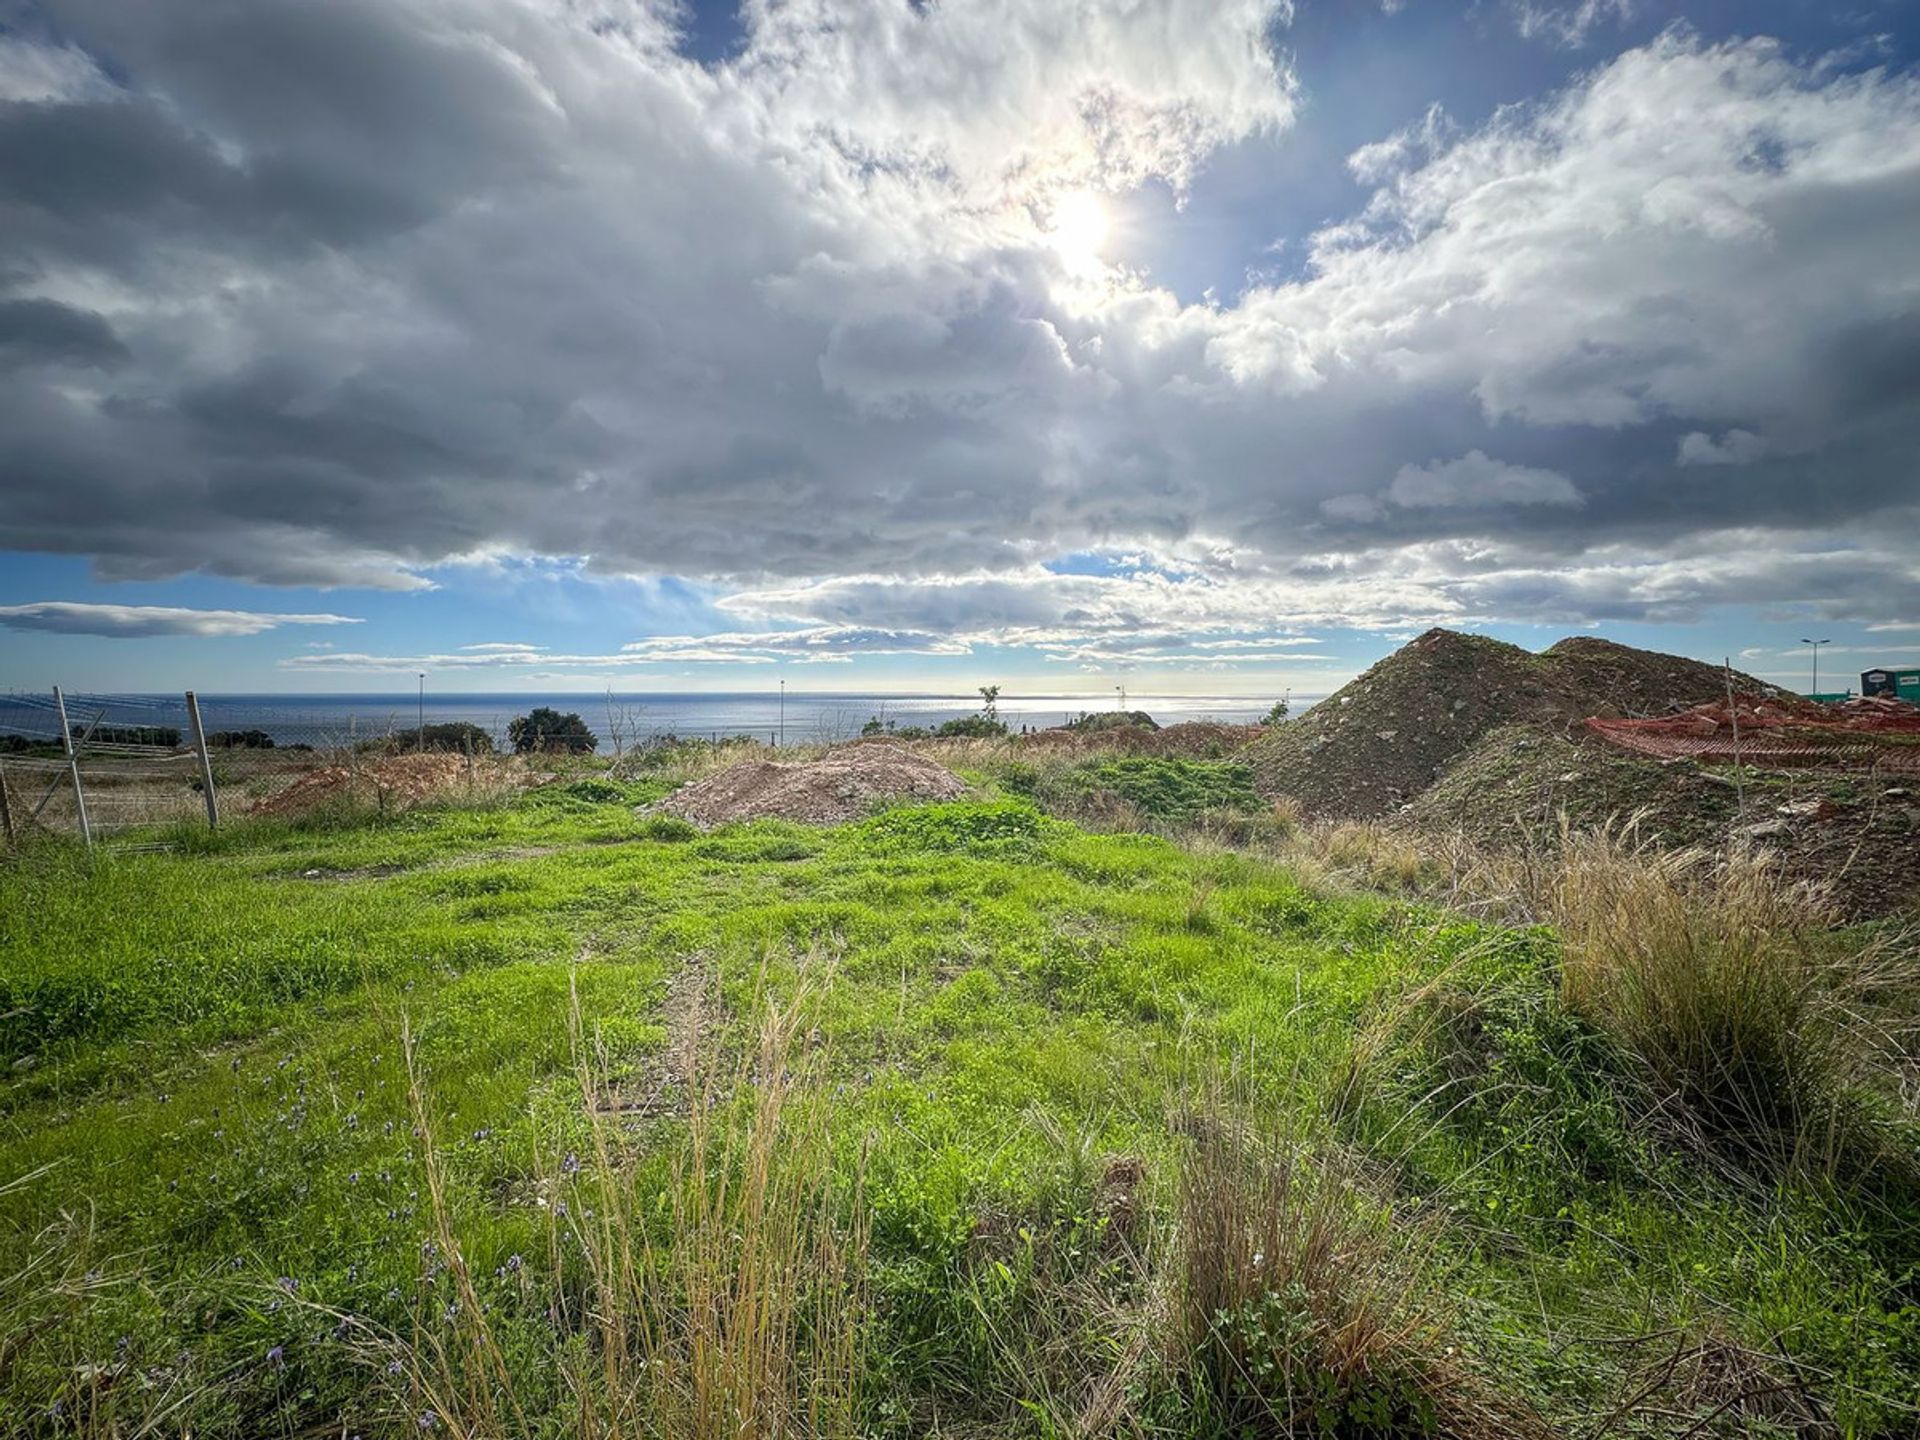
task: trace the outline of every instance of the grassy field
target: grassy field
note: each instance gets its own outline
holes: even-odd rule
[[[982,775],[981,797],[817,831],[767,821],[709,833],[633,811],[668,782],[589,779],[477,806],[179,832],[176,853],[95,858],[47,844],[0,863],[0,1032],[8,1064],[0,1156],[0,1434],[887,1436],[1916,1435],[1920,1424],[1920,1236],[1908,1054],[1888,1050],[1870,1074],[1815,1051],[1874,1005],[1878,1037],[1911,998],[1891,987],[1860,999],[1828,976],[1901,942],[1852,932],[1806,940],[1807,1010],[1776,1051],[1749,1043],[1748,1021],[1607,979],[1635,961],[1607,925],[1508,926],[1329,882],[1329,866],[1073,825],[1034,806],[1116,793],[1137,817],[1192,820],[1251,800],[1236,766],[1092,761],[1075,773]],[[1659,1049],[1676,1007],[1748,1058],[1703,1090],[1699,1055]],[[1731,1145],[1726,1095],[1795,1103]],[[1619,873],[1587,850],[1583,895]],[[1683,905],[1670,924],[1720,923]]]

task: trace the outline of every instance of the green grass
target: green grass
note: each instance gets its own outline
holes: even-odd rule
[[[1237,761],[1118,755],[1052,767],[1012,761],[999,777],[1003,787],[1066,814],[1097,813],[1101,804],[1118,802],[1149,823],[1172,824],[1189,821],[1209,812],[1256,813],[1266,808],[1254,790],[1251,767]]]
[[[1556,942],[1377,898],[1317,894],[1263,860],[1192,853],[1149,835],[1089,835],[1016,799],[897,810],[830,831],[767,823],[702,834],[633,813],[661,785],[585,780],[489,809],[414,812],[376,825],[241,825],[177,854],[86,858],[64,848],[30,850],[0,869],[0,1027],[7,1078],[0,1111],[0,1434],[129,1433],[143,1417],[168,1434],[419,1433],[421,1365],[386,1374],[387,1356],[442,1353],[462,1375],[465,1272],[525,1418],[473,1433],[570,1434],[581,1402],[565,1386],[597,1332],[551,1321],[555,1298],[593,1294],[593,1227],[566,1238],[595,1197],[595,1136],[613,1136],[631,1228],[672,1227],[667,1162],[686,1153],[688,1105],[671,1067],[689,1044],[746,1077],[715,1101],[724,1116],[752,1100],[751,1041],[766,1000],[807,989],[803,1084],[831,1125],[835,1204],[858,1216],[866,1301],[855,1406],[860,1434],[1079,1434],[1112,1393],[1139,1434],[1248,1434],[1249,1411],[1155,1323],[1176,1283],[1196,1101],[1233,1072],[1236,1103],[1365,1183],[1368,1242],[1418,1249],[1405,1334],[1447,1337],[1446,1370],[1581,1434],[1643,1389],[1682,1340],[1723,1346],[1814,1394],[1840,1435],[1911,1435],[1920,1376],[1920,1209],[1809,1180],[1758,1188],[1706,1166],[1635,1121],[1607,1046],[1559,1005]],[[1235,804],[1236,767],[1110,760],[1086,774],[1161,814]],[[1679,1434],[1728,1399],[1677,1361],[1619,1430]],[[1244,1305],[1233,1354],[1320,1355],[1296,1327],[1343,1308]],[[1380,1423],[1345,1391],[1310,1412],[1339,1435],[1418,1433],[1410,1359]],[[1772,1391],[1723,1410],[1699,1434],[1766,1433]],[[610,1108],[596,1121],[582,1103],[582,1065]],[[421,1098],[410,1102],[403,1030],[416,1054]]]

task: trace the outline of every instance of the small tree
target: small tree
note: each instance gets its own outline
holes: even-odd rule
[[[863,737],[869,737],[878,736],[884,733],[887,727],[878,716],[871,717],[862,727],[860,732]]]
[[[597,745],[597,738],[578,713],[561,713],[544,705],[511,721],[508,727],[508,735],[515,752],[521,754],[548,751],[565,751],[573,753],[592,753]]]
[[[1001,687],[997,684],[979,687],[979,692],[983,698],[983,717],[989,722],[998,724],[997,701]]]
[[[1264,725],[1277,725],[1284,722],[1290,714],[1290,690],[1283,698],[1275,702],[1260,723]]]

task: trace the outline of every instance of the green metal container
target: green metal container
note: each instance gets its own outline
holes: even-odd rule
[[[1881,695],[1897,697],[1920,705],[1920,667],[1912,668],[1888,668],[1868,670],[1861,674],[1861,694],[1866,695]]]

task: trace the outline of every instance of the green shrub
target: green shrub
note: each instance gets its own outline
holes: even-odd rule
[[[256,729],[240,731],[217,731],[206,734],[206,741],[209,748],[232,749],[236,748],[257,749],[275,749],[275,741],[269,733]]]
[[[996,738],[1007,735],[1007,728],[1004,722],[983,714],[976,714],[949,720],[940,724],[932,733],[941,738]],[[905,734],[902,730],[895,734]]]
[[[538,707],[508,724],[508,735],[516,753],[534,753],[552,751],[591,754],[597,747],[597,738],[577,712],[561,713],[549,707]]]
[[[466,754],[492,754],[495,748],[491,735],[481,726],[468,722],[445,722],[418,727],[403,739],[418,749]]]
[[[1065,724],[1064,728],[1071,731],[1093,733],[1120,728],[1138,728],[1155,731],[1160,728],[1156,720],[1147,712],[1135,710],[1083,712]]]

